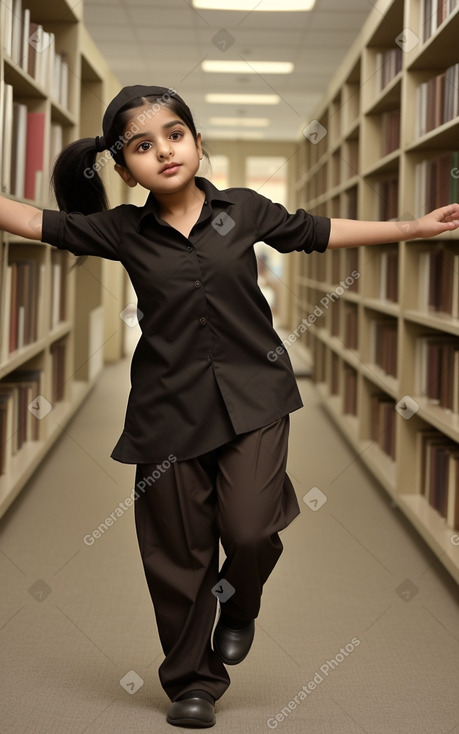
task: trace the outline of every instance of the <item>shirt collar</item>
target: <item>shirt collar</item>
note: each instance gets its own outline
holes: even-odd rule
[[[217,189],[210,181],[202,177],[195,177],[196,186],[205,192],[205,204],[210,204],[215,201],[227,203],[234,203],[226,191]],[[152,216],[159,222],[160,220],[157,204],[153,194],[150,193],[143,207],[140,207],[140,215],[136,229],[139,231],[145,219]]]

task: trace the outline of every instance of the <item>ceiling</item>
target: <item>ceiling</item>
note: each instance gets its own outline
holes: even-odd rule
[[[376,2],[371,0],[317,0],[314,9],[308,12],[253,12],[197,10],[191,7],[191,0],[84,0],[84,22],[94,40],[122,85],[137,84],[152,84],[175,88],[192,109],[198,128],[206,139],[242,139],[297,140],[303,128],[311,119],[313,111]],[[201,70],[202,60],[243,60],[248,68],[253,61],[289,61],[294,63],[294,72],[288,75],[209,73]],[[275,106],[247,104],[211,104],[204,101],[205,94],[213,92],[240,93],[252,95],[277,93],[281,101]],[[268,126],[243,128],[242,118],[268,118]],[[237,118],[242,122],[235,127],[216,125],[211,120],[216,117]],[[263,0],[253,0],[254,8],[262,4]]]

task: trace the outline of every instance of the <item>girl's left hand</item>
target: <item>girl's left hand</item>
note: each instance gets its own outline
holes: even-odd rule
[[[426,238],[441,234],[447,231],[452,231],[459,228],[459,203],[454,203],[434,210],[421,218],[417,221],[417,225],[414,230],[414,237],[419,238]]]

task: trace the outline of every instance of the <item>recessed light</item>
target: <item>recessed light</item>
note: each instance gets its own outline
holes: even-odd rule
[[[293,63],[289,62],[259,61],[249,61],[251,62],[242,61],[204,60],[201,64],[201,68],[204,72],[223,73],[231,73],[238,74],[242,73],[249,74],[288,74],[292,72],[294,67]]]
[[[219,117],[209,117],[209,125],[237,127],[266,127],[270,125],[270,120],[266,118],[261,118]]]
[[[275,94],[235,94],[213,93],[209,93],[205,95],[205,102],[213,104],[230,104],[269,105],[277,105],[280,101],[280,97]]]
[[[221,10],[226,11],[244,11],[248,12],[255,11],[281,12],[296,11],[309,11],[315,6],[315,0],[262,0],[258,2],[255,0],[230,0],[192,0],[192,6],[197,9]]]

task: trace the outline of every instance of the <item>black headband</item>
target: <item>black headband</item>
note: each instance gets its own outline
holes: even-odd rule
[[[173,89],[158,86],[136,85],[123,87],[108,106],[104,114],[102,127],[104,135],[101,137],[97,136],[95,140],[96,149],[99,152],[106,149],[106,141],[108,138],[111,127],[116,116],[120,110],[134,100],[138,98],[153,96],[160,98],[163,97],[166,103],[172,96],[180,101],[187,109],[191,117],[191,112],[185,103]]]

